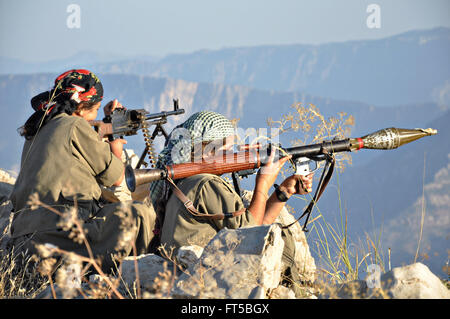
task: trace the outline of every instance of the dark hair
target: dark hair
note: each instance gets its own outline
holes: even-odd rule
[[[93,109],[96,104],[98,104],[98,102],[88,101],[83,101],[77,105],[76,111],[84,110],[88,110]]]
[[[29,139],[37,133],[39,129],[59,114],[64,113],[71,115],[76,111],[84,109],[91,109],[94,105],[102,100],[103,96],[103,87],[96,75],[89,71],[84,69],[73,69],[63,73],[56,78],[53,89],[41,93],[35,96],[31,100],[31,105],[35,111],[28,119],[24,125],[19,130],[19,134]]]
[[[57,115],[64,112],[54,113],[52,115],[50,119],[49,116],[45,114],[45,111],[41,109],[32,114],[23,126],[19,127],[18,131],[20,135],[26,137],[24,138],[28,140],[35,136],[40,127],[42,126],[52,118]],[[75,111],[86,110],[92,109],[98,102],[88,101],[83,101],[76,105]],[[43,119],[46,115],[47,119]],[[65,113],[69,114],[66,110]],[[69,115],[73,114],[73,112],[70,114]]]

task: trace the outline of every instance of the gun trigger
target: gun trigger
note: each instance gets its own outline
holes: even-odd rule
[[[300,157],[302,158],[298,158],[295,162],[295,175],[299,175],[306,176],[317,169],[317,165],[316,161],[306,157]],[[310,165],[312,161],[313,162],[314,162],[315,166],[312,170]]]

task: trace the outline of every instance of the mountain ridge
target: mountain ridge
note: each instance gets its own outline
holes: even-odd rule
[[[379,107],[359,102],[334,100],[292,92],[280,92],[248,88],[236,85],[232,86],[221,84],[199,83],[176,79],[159,78],[144,76],[113,74],[98,74],[102,81],[105,91],[104,102],[117,97],[128,108],[145,108],[151,112],[172,109],[172,98],[180,98],[180,107],[186,108],[186,113],[168,123],[171,126],[187,118],[188,114],[204,109],[218,111],[230,118],[241,118],[240,126],[247,128],[252,127],[257,128],[266,126],[268,116],[276,119],[292,111],[291,105],[298,102],[316,105],[326,117],[333,116],[342,111],[355,116],[355,127],[352,134],[363,135],[384,127],[403,125],[407,127],[414,127],[426,124],[426,119],[431,120],[443,112],[436,104],[428,103],[394,107],[393,108]],[[48,89],[54,78],[57,74],[46,73],[31,75],[0,75],[0,106],[4,114],[10,114],[13,109],[15,113],[0,129],[4,137],[9,135],[25,122],[32,111],[29,102],[32,96]],[[15,153],[19,153],[18,144],[21,140],[17,140],[10,146],[16,149]],[[285,142],[293,138],[298,133],[286,134]],[[13,140],[4,140],[0,146],[6,147]],[[267,110],[263,113],[256,111],[262,109]],[[368,155],[362,154],[358,158],[363,158]],[[11,163],[5,168],[11,168]]]
[[[218,50],[202,50],[187,54],[179,54],[169,55],[154,63],[142,63],[138,61],[96,65],[97,69],[104,73],[126,73],[183,79],[189,81],[238,85],[281,92],[305,92],[309,94],[337,99],[355,100],[378,105],[407,104],[417,102],[438,101],[444,108],[448,107],[449,95],[450,64],[447,58],[450,54],[450,28],[439,28],[423,31],[411,31],[391,37],[373,40],[363,40],[315,45],[292,44],[288,45],[229,48]]]
[[[433,102],[437,103],[444,109],[449,107],[450,93],[450,28],[441,27],[421,30],[412,30],[385,38],[368,40],[357,40],[319,44],[297,44],[232,47],[213,50],[201,50],[183,54],[170,54],[161,58],[145,57],[102,63],[98,57],[82,59],[83,53],[77,53],[72,59],[60,60],[55,62],[20,65],[18,61],[11,66],[0,57],[0,73],[5,74],[51,72],[60,73],[69,68],[82,67],[91,69],[96,73],[121,73],[180,79],[193,82],[218,83],[282,92],[295,92],[336,99],[359,101],[380,106],[404,104]]]

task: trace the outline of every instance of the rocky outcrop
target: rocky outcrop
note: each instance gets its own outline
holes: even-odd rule
[[[128,289],[136,289],[137,284],[147,292],[178,298],[212,298],[216,299],[255,298],[265,298],[268,293],[279,286],[282,268],[281,259],[284,243],[281,237],[281,228],[277,225],[269,225],[237,229],[233,230],[223,229],[212,239],[204,249],[198,246],[181,247],[173,262],[153,254],[142,255],[137,257],[127,257],[122,264],[122,277]],[[279,295],[287,295],[288,291],[277,290]],[[139,274],[137,277],[134,269],[138,269]]]
[[[162,296],[176,298],[248,299],[253,298],[290,299],[296,297],[294,291],[287,287],[280,284],[284,266],[282,262],[282,254],[284,245],[279,224],[275,224],[235,229],[222,229],[204,248],[197,246],[186,246],[179,249],[176,257],[169,260],[153,254],[142,255],[137,257],[126,257],[122,264],[122,278],[128,290],[136,290],[138,284],[143,290],[156,296]],[[309,272],[304,276],[313,281],[315,275],[314,260],[311,258],[301,263]],[[304,293],[305,298],[315,297],[310,293]],[[296,261],[301,262],[300,253]],[[135,269],[139,269],[136,277]],[[305,248],[299,252],[305,252]]]
[[[251,227],[232,230],[226,229],[221,230],[206,246],[198,262],[192,266],[177,280],[173,294],[176,298],[234,298],[264,298],[270,289],[278,287],[280,281],[282,268],[281,259],[284,243],[281,237],[281,228],[277,225]]]
[[[320,298],[325,299],[333,298],[344,299],[357,299],[361,298],[368,299],[377,299],[381,298],[390,299],[450,299],[450,291],[441,281],[438,277],[431,272],[428,267],[421,263],[416,263],[409,265],[395,268],[373,281],[367,280],[358,280],[349,282],[344,284],[339,287],[326,287],[324,293],[321,294]]]
[[[288,225],[296,220],[284,207],[276,221],[273,225],[242,228],[234,230],[228,229],[221,230],[204,248],[197,246],[191,246],[181,247],[178,251],[177,256],[168,260],[153,254],[142,255],[137,257],[127,257],[122,264],[122,276],[127,286],[136,288],[137,280],[141,288],[151,293],[161,293],[165,296],[180,298],[272,298],[286,299],[295,298],[294,291],[280,284],[280,279],[285,267],[281,259],[284,246],[284,242],[281,237],[281,230],[280,225]],[[294,240],[294,260],[300,272],[302,281],[313,283],[316,279],[316,267],[303,231],[298,223],[294,223],[289,229]],[[248,205],[251,198],[251,192],[244,191],[244,205]],[[304,297],[314,297],[308,288],[305,292]],[[173,280],[173,287],[169,287],[167,282]],[[168,279],[168,272],[176,277]],[[139,277],[135,273],[135,268],[139,269]]]
[[[158,280],[167,269],[174,269],[173,263],[155,254],[144,254],[136,257],[132,256],[125,258],[122,263],[122,278],[127,289],[130,290],[136,290],[138,285],[146,291],[153,293],[157,290],[157,284]],[[163,290],[166,291],[167,287],[163,287]],[[136,268],[138,271],[138,275],[136,275]]]
[[[416,263],[402,267],[397,267],[381,276],[381,287],[387,294],[390,298],[401,299],[450,299],[450,292],[437,276],[432,273],[427,266],[421,263]]]
[[[281,266],[281,253],[284,245],[279,225],[274,225],[250,227],[233,230],[224,228],[212,239],[204,249],[197,246],[182,247],[174,259],[151,254],[125,258],[121,267],[122,285],[119,289],[123,295],[140,296],[146,298],[179,298],[250,299],[254,298],[287,299],[299,298],[290,288],[280,284]],[[370,279],[352,281],[336,287],[324,286],[316,282],[320,299],[450,299],[450,293],[446,286],[423,264],[417,263],[407,266],[395,268],[374,280]],[[46,289],[39,298],[51,298],[51,289]],[[60,288],[56,287],[57,297],[66,298]],[[313,294],[306,298],[316,298]],[[91,279],[92,284],[97,281]]]
[[[297,222],[289,227],[289,232],[290,231],[294,240],[295,247],[294,258],[297,268],[301,270],[301,274],[302,280],[313,283],[316,279],[316,273],[317,271],[314,259],[311,254],[305,235],[300,224]],[[293,215],[289,213],[287,209],[284,206],[279,215],[275,221],[275,223],[279,223],[281,225],[289,225],[296,221]],[[252,196],[252,192],[244,190],[243,193],[243,197],[244,205],[247,207],[250,203]]]

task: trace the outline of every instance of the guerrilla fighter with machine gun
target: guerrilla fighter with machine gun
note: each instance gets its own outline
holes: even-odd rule
[[[130,202],[125,212],[121,203],[104,204],[100,202],[101,191],[100,184],[107,187],[122,185],[124,178],[124,165],[121,160],[123,146],[126,142],[120,137],[135,134],[138,129],[146,129],[153,125],[157,126],[153,138],[160,132],[164,133],[162,126],[166,121],[167,116],[181,114],[184,110],[179,109],[176,103],[174,111],[149,114],[143,110],[126,111],[116,99],[104,108],[107,124],[95,122],[103,95],[103,87],[100,81],[92,72],[82,69],[66,71],[56,78],[53,88],[32,98],[31,102],[34,112],[21,129],[21,135],[25,137],[20,172],[10,197],[13,207],[13,219],[11,227],[11,243],[16,253],[40,255],[42,245],[47,244],[89,258],[95,258],[105,271],[110,271],[114,266],[115,261],[127,256],[133,251],[138,254],[146,253],[153,235],[155,213],[151,203]],[[100,129],[101,135],[109,137],[109,141],[103,141],[92,127]],[[82,234],[76,226],[74,220],[80,221],[83,229]],[[124,222],[128,225],[127,230],[123,226]]]
[[[184,109],[179,109],[179,100],[173,99],[173,111],[164,111],[151,114],[144,109],[132,109],[128,110],[122,106],[109,113],[100,121],[94,120],[89,122],[97,132],[101,140],[106,139],[110,141],[117,139],[121,139],[125,136],[129,136],[136,135],[141,129],[144,138],[145,148],[136,164],[134,164],[136,155],[132,150],[124,149],[122,157],[122,161],[130,166],[132,163],[134,168],[138,169],[142,166],[154,168],[156,156],[154,149],[154,141],[157,136],[163,136],[166,140],[168,136],[163,125],[167,123],[167,118],[171,116],[184,114]],[[112,202],[123,201],[133,199],[143,201],[148,195],[148,187],[143,186],[131,194],[124,181],[118,186],[106,187],[102,187],[102,199]],[[153,132],[148,131],[153,127]],[[146,160],[150,161],[147,164]]]
[[[150,114],[144,109],[137,109],[127,110],[124,108],[115,109],[111,114],[106,115],[102,121],[91,120],[90,123],[95,129],[98,132],[100,139],[107,137],[110,141],[127,136],[136,135],[139,130],[142,130],[146,146],[141,156],[136,168],[138,168],[143,164],[148,165],[144,162],[146,154],[149,156],[151,167],[154,167],[154,157],[153,142],[156,137],[160,135],[164,136],[167,140],[168,135],[163,126],[163,125],[167,123],[167,117],[171,116],[184,114],[184,109],[179,109],[179,100],[173,99],[174,111],[166,111]],[[149,126],[155,126],[152,134],[150,137],[149,130]]]

